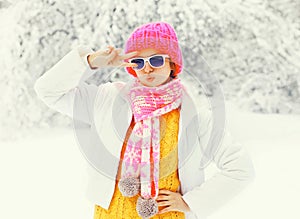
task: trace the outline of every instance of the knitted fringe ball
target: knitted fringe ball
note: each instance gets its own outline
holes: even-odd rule
[[[143,218],[149,218],[153,216],[158,213],[158,203],[153,199],[152,198],[148,199],[144,199],[143,197],[139,197],[137,201],[136,209],[138,214]]]
[[[128,197],[132,197],[138,194],[140,190],[140,182],[139,178],[134,177],[130,177],[128,178],[124,178],[119,181],[118,185],[119,189],[123,196]]]

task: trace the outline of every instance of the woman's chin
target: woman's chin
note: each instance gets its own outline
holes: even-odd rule
[[[146,80],[141,81],[144,86],[153,87],[157,86],[157,83],[154,79],[150,80],[144,79]]]
[[[156,87],[158,85],[151,83],[147,82],[149,83],[143,83],[144,86],[151,87]]]
[[[150,78],[142,80],[141,79],[141,83],[145,86],[152,87],[156,87],[161,85],[167,82],[169,80],[162,81],[158,79],[154,78]]]

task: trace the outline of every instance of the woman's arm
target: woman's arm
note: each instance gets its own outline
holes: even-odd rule
[[[97,71],[98,68],[111,67],[131,67],[136,65],[134,64],[124,62],[123,60],[136,55],[136,52],[120,55],[121,49],[116,49],[112,46],[108,46],[107,50],[101,49],[95,52],[88,48],[81,46],[71,51],[66,55],[49,70],[40,77],[35,83],[34,88],[39,98],[47,105],[57,111],[87,123],[91,125],[93,118],[93,109],[94,103],[97,93],[101,94],[101,98],[105,98],[109,89],[104,89],[105,85],[104,83],[99,86],[88,84],[84,81]]]
[[[93,74],[96,70],[91,69],[87,61],[87,56],[93,52],[91,49],[82,46],[72,50],[50,69],[41,76],[34,84],[34,88],[38,96],[46,105],[55,110],[71,117],[73,117],[73,111],[74,107],[81,107],[76,114],[77,119],[85,122],[90,123],[92,119],[92,110],[93,104],[98,88],[97,86],[88,84],[84,81]],[[76,95],[76,102],[74,100]]]
[[[212,160],[216,165],[219,170],[219,172],[199,186],[181,196],[190,208],[192,212],[196,214],[199,219],[210,215],[230,200],[244,189],[254,178],[254,170],[252,162],[247,152],[243,146],[233,140],[229,132],[225,130],[223,140],[220,146],[212,156]],[[205,124],[200,131],[200,137],[202,145],[206,145],[211,134],[209,130],[212,126],[212,119],[210,116],[206,116],[202,124]]]

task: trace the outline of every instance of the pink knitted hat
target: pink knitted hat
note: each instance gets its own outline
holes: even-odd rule
[[[127,53],[134,51],[138,51],[144,49],[150,48],[155,49],[164,54],[169,54],[171,61],[175,63],[175,67],[174,76],[175,76],[181,72],[183,64],[182,61],[182,54],[178,43],[178,39],[174,29],[171,25],[165,22],[151,22],[153,23],[148,23],[141,26],[135,29],[133,33],[130,36],[126,43],[124,52]],[[126,67],[126,71],[136,77],[135,71],[130,67]]]

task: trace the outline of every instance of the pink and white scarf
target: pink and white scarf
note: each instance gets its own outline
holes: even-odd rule
[[[177,78],[165,84],[155,87],[148,87],[141,85],[139,81],[135,80],[129,92],[129,97],[134,118],[136,123],[128,140],[122,163],[122,167],[121,178],[126,178],[135,177],[140,179],[141,196],[146,199],[151,198],[156,198],[158,194],[159,168],[160,152],[160,128],[159,117],[177,108],[181,105],[182,91],[182,85],[180,79]]]

